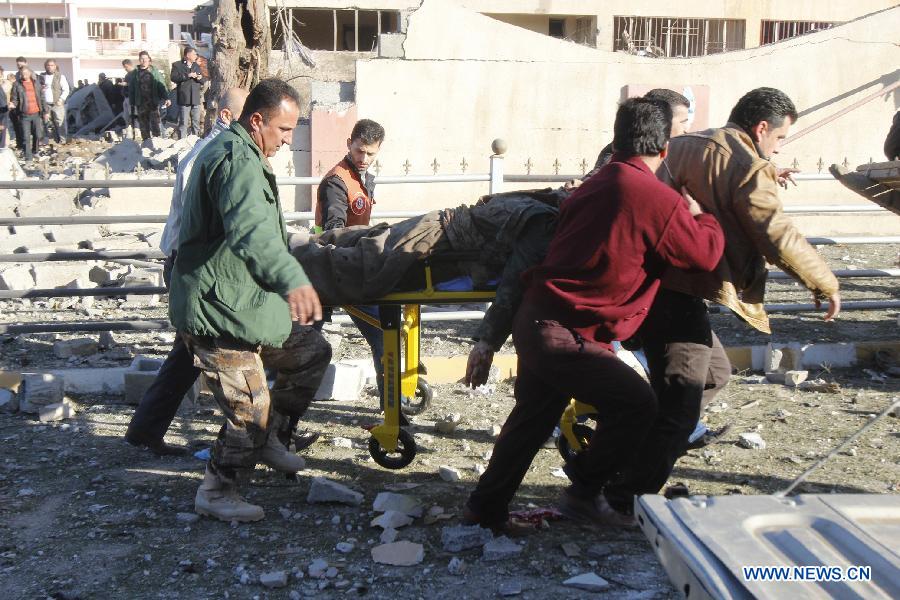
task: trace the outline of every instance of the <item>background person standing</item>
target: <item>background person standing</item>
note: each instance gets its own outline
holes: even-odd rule
[[[40,84],[29,67],[23,66],[19,73],[19,77],[14,85],[9,109],[15,110],[21,130],[20,147],[23,152],[25,160],[29,162],[33,159],[33,155],[37,153],[43,133],[42,124],[47,108],[40,90]]]
[[[177,85],[176,101],[180,107],[180,135],[181,139],[187,138],[188,133],[199,136],[201,131],[200,115],[202,88],[205,81],[197,59],[197,51],[193,48],[189,47],[184,50],[184,59],[173,63],[171,69],[171,81]]]
[[[151,64],[152,60],[148,52],[142,50],[139,54],[139,65],[126,76],[126,81],[128,85],[129,100],[133,111],[136,112],[140,128],[142,139],[146,140],[153,136],[161,136],[159,107],[162,102],[166,108],[172,103],[168,100],[168,92],[161,73]]]
[[[47,135],[59,143],[65,144],[67,142],[65,102],[70,93],[70,85],[65,75],[60,72],[57,65],[53,59],[48,59],[45,63],[45,72],[41,75],[43,99],[48,109],[45,115],[45,120],[47,124]]]

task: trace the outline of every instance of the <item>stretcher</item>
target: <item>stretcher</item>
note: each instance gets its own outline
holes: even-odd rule
[[[375,318],[351,306],[343,307],[347,312],[382,330],[384,338],[384,351],[382,362],[384,369],[384,422],[370,428],[369,453],[377,464],[389,469],[402,469],[411,463],[417,452],[414,436],[400,426],[405,422],[403,414],[419,414],[430,404],[433,394],[421,372],[420,361],[420,344],[421,308],[422,304],[454,304],[491,302],[495,296],[495,289],[466,289],[459,279],[448,282],[433,282],[431,263],[427,260],[422,263],[425,284],[423,289],[392,293],[364,304],[379,306],[379,318]]]

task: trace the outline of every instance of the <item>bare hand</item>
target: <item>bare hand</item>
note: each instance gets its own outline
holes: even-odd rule
[[[171,106],[171,101],[167,99],[164,104],[165,107],[167,108]]]
[[[315,290],[311,285],[307,284],[290,291],[286,296],[286,300],[290,308],[291,316],[292,320],[296,321],[303,325],[309,325],[317,321],[322,320],[322,307],[318,296]]]
[[[791,168],[786,168],[782,169],[777,169],[777,183],[786,190],[788,186],[788,182],[792,183],[794,186],[798,186],[796,182],[791,175],[794,173],[798,173],[801,171],[799,169]]]
[[[839,292],[836,292],[828,298],[829,306],[823,321],[829,322],[833,321],[839,314],[841,309],[841,298]],[[817,296],[814,296],[814,302],[816,309],[821,308],[821,302]]]
[[[494,352],[490,345],[482,341],[478,341],[469,354],[464,382],[468,386],[473,388],[486,384],[488,379],[493,358]]]
[[[686,187],[682,186],[681,191],[682,195],[686,202],[691,215],[693,216],[697,216],[703,213],[702,209],[695,199],[691,196]]]
[[[567,191],[571,191],[578,188],[583,182],[582,180],[573,179],[566,182],[563,187]]]

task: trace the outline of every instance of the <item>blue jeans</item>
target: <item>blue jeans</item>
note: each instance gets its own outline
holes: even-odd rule
[[[384,385],[384,371],[382,363],[382,359],[384,352],[383,332],[379,327],[375,327],[363,320],[351,314],[351,319],[365,339],[371,349],[377,380],[380,401],[383,407],[384,401],[384,395],[383,391]],[[376,319],[379,319],[379,307],[375,305],[362,305],[352,307]]]

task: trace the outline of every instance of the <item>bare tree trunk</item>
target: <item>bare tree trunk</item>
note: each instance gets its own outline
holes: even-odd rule
[[[215,15],[213,19],[213,56],[209,63],[210,85],[207,97],[207,130],[211,127],[218,113],[217,101],[223,91],[232,87],[239,87],[249,90],[268,75],[268,62],[272,47],[269,12],[265,0],[215,0]]]

